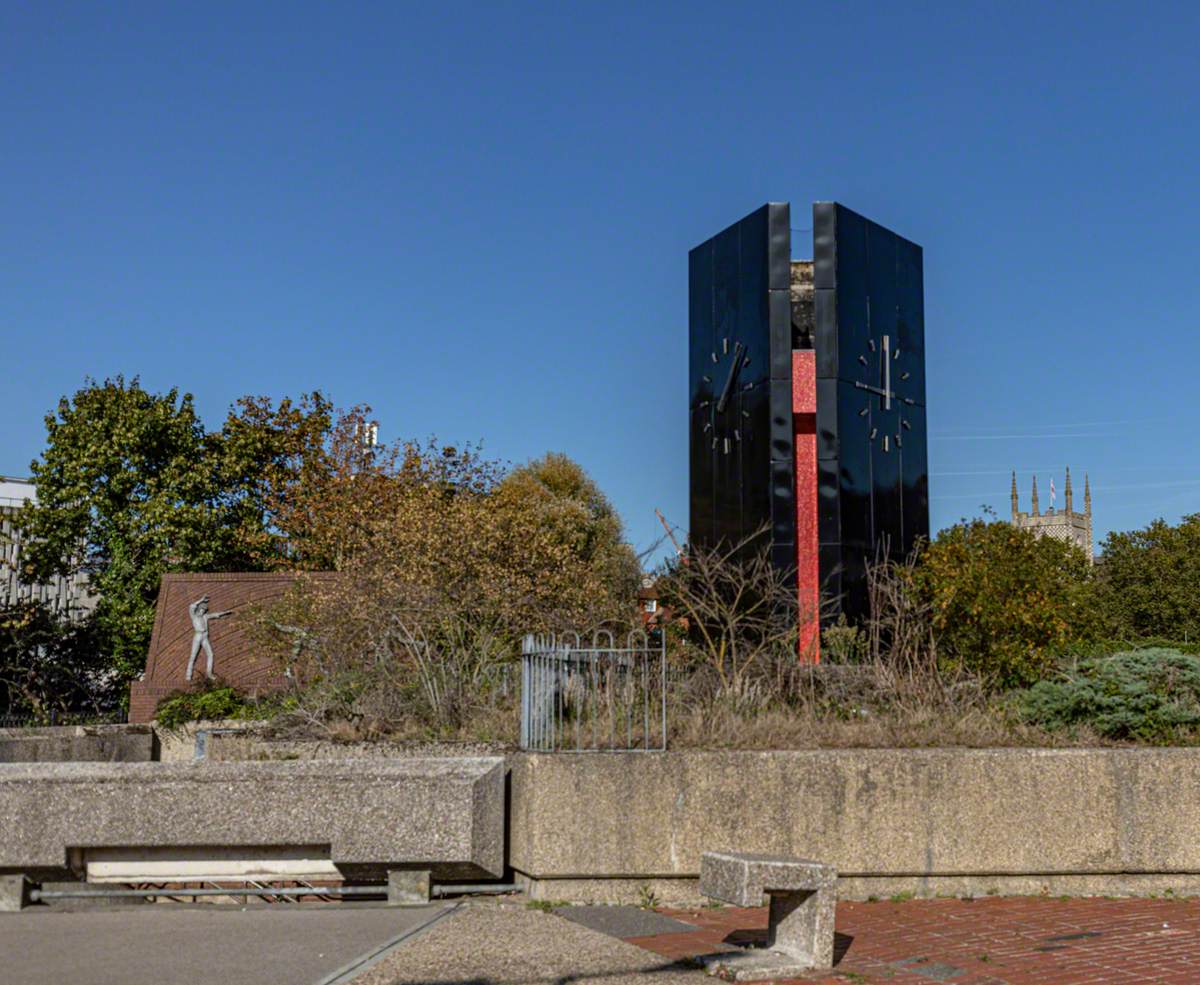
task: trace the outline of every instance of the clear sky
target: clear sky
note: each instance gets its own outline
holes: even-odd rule
[[[241,393],[287,395],[321,387],[340,405],[369,402],[382,420],[381,438],[436,435],[447,441],[481,440],[487,453],[516,462],[558,449],[582,462],[614,500],[638,546],[658,538],[654,507],[687,526],[686,251],[766,200],[791,200],[794,227],[810,227],[809,202],[834,198],[924,245],[932,514],[935,529],[988,505],[1007,515],[1010,468],[1019,470],[1024,507],[1035,471],[1045,508],[1050,475],[1091,473],[1097,535],[1200,509],[1200,444],[1183,411],[1200,357],[1200,5],[1192,3],[349,3],[35,3],[0,4],[0,474],[23,475],[44,442],[42,415],[88,376],[139,375],[149,388],[190,390],[211,427]],[[794,233],[794,253],[808,256],[810,233]]]

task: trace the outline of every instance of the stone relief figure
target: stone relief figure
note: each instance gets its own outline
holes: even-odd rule
[[[206,677],[213,679],[213,652],[209,639],[209,621],[229,616],[231,611],[209,613],[209,597],[205,596],[189,605],[189,613],[194,632],[191,647],[191,652],[186,672],[186,679],[190,681],[193,674],[196,658],[202,647],[207,657]]]

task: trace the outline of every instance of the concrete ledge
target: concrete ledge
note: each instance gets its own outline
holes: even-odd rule
[[[991,892],[1116,894],[1200,889],[1200,749],[1099,749],[865,749],[770,752],[681,752],[598,755],[522,754],[511,757],[511,864],[536,897],[551,899],[630,900],[647,884],[666,901],[696,899],[701,852],[720,848],[818,858],[837,867],[841,898],[884,897],[898,893],[982,896]]]
[[[504,871],[504,760],[496,757],[265,763],[149,763],[0,765],[0,873],[23,873],[37,880],[78,877],[88,848],[232,847],[322,845],[346,878],[383,879],[389,869],[423,868],[442,878],[500,877]]]
[[[153,729],[146,725],[100,725],[33,728],[0,728],[0,763],[37,762],[149,762],[158,759],[158,739]]]

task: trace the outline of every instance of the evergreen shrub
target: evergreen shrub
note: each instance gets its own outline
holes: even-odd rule
[[[1016,696],[1020,715],[1028,722],[1053,730],[1087,726],[1103,737],[1165,744],[1180,741],[1200,725],[1200,657],[1175,650],[1155,647],[1081,660],[1059,680],[1042,680]]]

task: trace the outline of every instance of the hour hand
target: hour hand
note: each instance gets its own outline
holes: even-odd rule
[[[740,341],[736,343],[732,362],[729,373],[716,407],[717,412],[723,413],[741,365],[744,346]]]
[[[865,384],[859,381],[855,381],[854,387],[871,392],[883,397],[886,397],[890,395],[888,391],[882,388]]]

